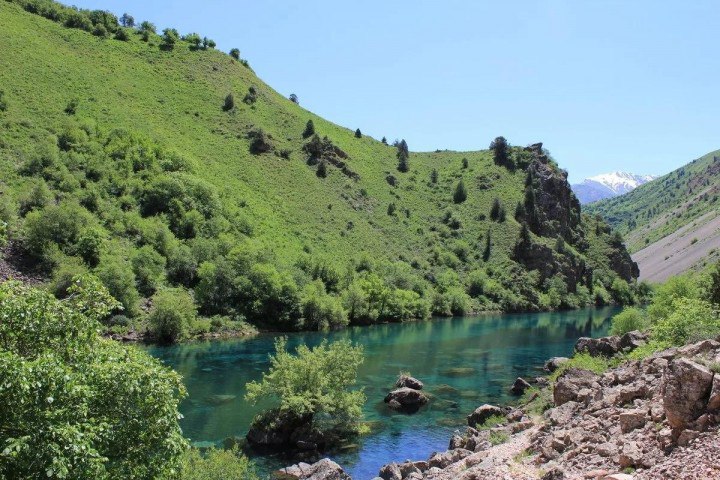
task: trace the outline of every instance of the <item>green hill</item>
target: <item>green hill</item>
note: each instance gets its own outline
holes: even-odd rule
[[[1,54],[0,168],[6,259],[11,268],[43,274],[57,294],[62,295],[72,274],[87,270],[95,272],[125,306],[125,316],[141,320],[149,303],[140,300],[167,286],[190,290],[203,316],[220,315],[195,327],[214,330],[241,318],[272,328],[319,328],[344,324],[391,320],[492,309],[530,310],[632,300],[633,266],[621,242],[604,223],[581,217],[579,205],[569,189],[564,172],[536,146],[497,151],[408,153],[408,172],[398,171],[401,149],[328,122],[277,93],[259,79],[245,61],[196,43],[195,36],[179,37],[120,27],[115,17],[106,12],[77,11],[46,0],[0,2]],[[116,329],[127,328],[127,318],[115,318]],[[317,137],[306,131],[311,120]]]
[[[600,215],[625,236],[628,247],[640,266],[641,278],[656,281],[661,281],[687,270],[702,268],[718,257],[717,250],[720,245],[720,222],[717,205],[720,188],[720,150],[707,154],[668,174],[641,186],[627,194],[588,205],[585,210]]]

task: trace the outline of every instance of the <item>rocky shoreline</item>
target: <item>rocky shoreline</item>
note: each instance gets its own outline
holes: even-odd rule
[[[432,480],[531,479],[554,480],[603,479],[607,480],[720,479],[720,434],[720,341],[706,340],[685,346],[657,352],[642,360],[626,361],[600,374],[571,367],[559,375],[554,385],[539,389],[525,405],[515,407],[481,406],[469,415],[467,429],[452,436],[447,451],[434,453],[428,459],[386,464],[374,480]],[[643,344],[645,339],[638,331],[621,337],[577,340],[576,351],[606,357],[629,351]],[[350,480],[340,466],[326,458],[311,465],[302,463],[277,471],[277,478],[305,480]],[[546,365],[550,371],[562,364],[564,359],[551,359]],[[489,418],[501,420],[495,425],[482,426]]]

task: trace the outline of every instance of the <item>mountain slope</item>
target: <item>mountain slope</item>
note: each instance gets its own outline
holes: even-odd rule
[[[581,204],[585,204],[612,197],[624,194],[657,177],[650,175],[640,175],[617,171],[611,173],[599,175],[587,178],[578,184],[573,184],[572,188],[579,200]]]
[[[319,328],[337,323],[385,320],[486,309],[523,310],[608,301],[616,277],[633,280],[631,260],[607,227],[581,217],[577,201],[556,209],[559,198],[573,198],[563,172],[538,149],[509,148],[506,161],[495,162],[492,151],[409,153],[409,172],[397,171],[399,149],[323,120],[272,90],[244,63],[212,49],[195,48],[188,41],[177,39],[171,49],[160,35],[148,34],[148,43],[135,30],[119,28],[116,19],[105,12],[76,12],[44,0],[0,2],[0,22],[8,32],[0,38],[0,79],[7,107],[0,115],[0,170],[2,174],[2,219],[8,223],[10,243],[35,260],[39,269],[54,278],[52,286],[60,293],[70,273],[87,270],[97,273],[123,302],[129,316],[140,316],[137,290],[142,298],[169,284],[190,289],[203,314],[247,319],[276,328]],[[520,241],[536,246],[550,263],[537,269],[516,253]],[[537,220],[525,235],[512,213],[520,203],[528,205],[525,221]],[[61,21],[57,23],[23,10],[20,5]],[[530,165],[543,176],[527,180]],[[305,135],[310,119],[318,136]],[[461,179],[467,199],[456,196]],[[85,26],[70,29],[60,23]]]
[[[587,205],[587,210],[600,215],[624,235],[629,249],[640,266],[641,278],[653,281],[660,281],[689,269],[702,268],[717,257],[717,250],[720,246],[720,220],[718,216],[718,194],[720,190],[720,151],[713,151],[668,174],[639,187],[626,195]]]

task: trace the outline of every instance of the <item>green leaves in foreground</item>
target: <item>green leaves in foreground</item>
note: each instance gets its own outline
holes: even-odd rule
[[[246,400],[255,403],[263,399],[274,401],[281,412],[293,413],[299,416],[309,416],[314,417],[320,414],[330,419],[331,426],[349,427],[353,428],[361,417],[365,396],[362,390],[350,390],[357,382],[357,371],[363,360],[363,346],[354,346],[350,341],[324,342],[312,349],[304,345],[299,345],[296,356],[287,351],[286,338],[280,338],[275,343],[276,354],[271,357],[271,366],[260,382],[253,381],[247,384]]]
[[[59,301],[46,292],[11,281],[0,285],[0,425],[0,478],[29,479],[47,478],[94,479],[127,478],[154,478],[172,471],[187,446],[178,424],[178,402],[186,394],[180,377],[143,352],[99,337],[97,320],[117,305],[97,280],[85,276],[74,282],[67,300]]]

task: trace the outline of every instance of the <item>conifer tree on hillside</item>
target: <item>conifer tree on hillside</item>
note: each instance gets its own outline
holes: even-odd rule
[[[486,235],[486,240],[485,247],[483,253],[483,261],[487,262],[489,260],[491,253],[491,247],[492,243],[491,236],[491,231],[489,228]]]
[[[305,138],[309,138],[315,134],[315,128],[312,119],[311,119],[307,121],[305,129],[302,135],[304,139]]]
[[[511,158],[509,149],[510,145],[504,137],[500,136],[492,141],[489,147],[493,154],[494,163],[498,165],[503,166],[507,168],[511,168],[514,166]]]
[[[387,139],[384,135],[381,140],[381,144],[382,143],[386,145],[388,144]]]
[[[432,184],[437,184],[439,177],[439,175],[437,169],[433,168],[432,172],[431,170],[430,180]]]
[[[458,204],[464,202],[467,198],[467,190],[462,179],[457,184],[454,192],[453,199],[454,203]]]
[[[409,151],[408,146],[405,140],[403,138],[397,145],[398,170],[401,172],[405,172],[409,171]]]
[[[358,138],[362,138],[362,134],[360,129],[358,129],[360,128],[356,129],[355,133],[355,137]]]

